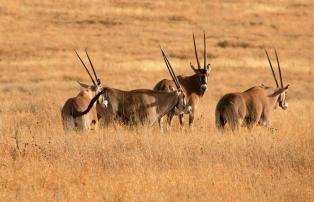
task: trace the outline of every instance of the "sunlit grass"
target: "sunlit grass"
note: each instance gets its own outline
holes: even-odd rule
[[[68,3],[61,1],[46,2],[32,0],[22,4],[14,0],[0,6],[1,36],[0,69],[0,201],[245,201],[311,201],[314,197],[313,177],[314,173],[314,135],[313,108],[314,91],[312,69],[312,7],[295,8],[294,1],[275,2],[271,4],[241,1],[223,3],[211,1],[160,1],[152,2],[132,1],[79,1]],[[202,30],[207,32],[208,63],[212,65],[207,91],[199,104],[193,129],[189,129],[187,125],[181,130],[176,117],[171,131],[160,133],[158,126],[130,128],[116,124],[93,132],[73,133],[65,135],[62,129],[60,110],[66,99],[77,95],[80,89],[76,81],[90,83],[89,78],[72,49],[76,49],[85,58],[84,48],[88,48],[89,52],[103,85],[128,90],[139,88],[152,88],[159,80],[170,77],[160,53],[160,45],[168,52],[172,66],[177,74],[193,74],[188,62],[195,63],[191,33],[196,32],[200,56],[202,55]],[[275,85],[264,52],[265,48],[272,52],[272,48],[277,48],[280,57],[284,82],[291,85],[288,92],[289,110],[276,109],[273,114],[273,126],[279,130],[273,133],[265,128],[257,127],[250,131],[243,128],[237,133],[226,132],[222,134],[215,129],[214,116],[215,107],[220,97],[225,93],[243,91],[252,86],[262,84]],[[231,45],[223,47],[219,46],[222,40]],[[282,15],[276,16],[279,10]]]

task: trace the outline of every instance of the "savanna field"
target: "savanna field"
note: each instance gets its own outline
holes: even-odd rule
[[[314,84],[314,56],[314,2],[307,0],[252,1],[246,0],[221,1],[187,0],[163,1],[119,0],[115,1],[87,0],[74,1],[4,0],[0,6],[0,201],[314,201]],[[207,61],[213,66],[208,81],[209,88],[199,103],[193,129],[189,129],[185,116],[185,128],[180,128],[176,117],[171,131],[161,133],[158,126],[130,128],[116,124],[90,132],[65,134],[62,127],[60,111],[66,99],[77,95],[81,89],[76,81],[91,83],[88,76],[74,53],[74,48],[85,58],[83,49],[87,48],[103,85],[126,90],[141,88],[152,89],[159,80],[170,77],[160,52],[160,45],[168,52],[173,67],[177,74],[191,75],[190,61],[195,64],[192,35],[195,31],[200,56],[203,49],[203,30],[207,35]],[[278,130],[274,132],[259,126],[250,131],[243,128],[235,134],[229,131],[222,134],[215,127],[214,113],[217,102],[225,93],[243,91],[253,86],[262,84],[275,86],[264,50],[268,50],[275,65],[274,47],[278,52],[281,64],[284,83],[289,84],[288,98],[289,110],[275,109],[272,118],[273,126]]]

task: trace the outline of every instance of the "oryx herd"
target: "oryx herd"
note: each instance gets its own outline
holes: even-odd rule
[[[61,111],[63,127],[66,132],[72,131],[95,130],[100,126],[99,121],[102,120],[102,126],[107,126],[115,122],[128,126],[141,125],[152,125],[158,122],[161,130],[163,130],[162,119],[167,116],[167,128],[171,127],[171,123],[174,116],[178,116],[181,126],[183,126],[183,118],[184,114],[189,114],[189,126],[192,127],[198,103],[208,88],[208,78],[211,71],[211,66],[206,61],[206,36],[204,32],[204,40],[203,65],[200,64],[194,33],[193,36],[193,41],[197,67],[191,64],[190,65],[195,74],[188,76],[176,75],[170,63],[169,58],[161,47],[161,52],[172,80],[164,79],[160,80],[152,89],[137,89],[128,91],[117,89],[102,85],[89,56],[85,49],[85,53],[93,72],[94,78],[77,52],[75,52],[90,78],[93,84],[89,85],[78,82],[83,89],[76,97],[69,98],[65,103]],[[265,52],[277,87],[270,87],[262,85],[254,86],[243,92],[231,93],[225,94],[218,102],[215,113],[216,127],[221,130],[225,129],[226,123],[234,133],[241,125],[251,129],[255,125],[260,125],[272,129],[271,121],[270,117],[272,112],[278,105],[284,110],[288,108],[288,104],[286,100],[286,95],[289,85],[284,86],[277,52],[275,51],[280,81],[279,85],[270,59],[266,50]]]

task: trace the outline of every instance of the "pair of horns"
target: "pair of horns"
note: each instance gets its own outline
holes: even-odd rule
[[[182,90],[182,89],[177,77],[176,76],[170,63],[166,54],[162,48],[161,47],[161,51],[166,64],[168,70],[172,78],[175,83],[178,90]]]
[[[100,79],[98,78],[93,65],[89,56],[86,49],[85,48],[85,52],[91,66],[95,77],[95,81],[93,78],[88,69],[79,55],[76,50],[74,50],[77,56],[81,62],[87,72],[90,77],[92,81],[95,86],[100,85]]]
[[[200,63],[199,61],[197,49],[195,37],[195,35],[193,32],[193,39],[194,47],[195,55],[197,63],[198,69],[201,69]],[[204,31],[204,64],[203,68],[206,69],[206,54],[207,56],[206,49],[206,35]]]
[[[279,86],[274,70],[269,56],[267,50],[265,50],[268,60],[269,64],[270,65],[273,76],[276,83],[277,89]],[[279,73],[281,88],[283,88],[283,82],[282,78],[280,65],[276,49],[275,52],[277,63]]]

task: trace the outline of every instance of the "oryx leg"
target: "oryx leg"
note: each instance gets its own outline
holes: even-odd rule
[[[163,117],[160,117],[158,120],[159,127],[161,132],[163,133],[163,124],[162,126],[163,122]]]
[[[275,128],[274,128],[271,123],[270,121],[262,120],[261,119],[258,123],[258,125],[266,128],[272,132],[279,130]]]
[[[270,118],[271,110],[265,110],[267,111],[263,111],[263,114],[262,112],[261,117],[259,121],[258,120],[258,125],[265,127],[272,131],[277,130],[277,129],[272,127],[272,122],[271,124]]]
[[[194,108],[192,108],[191,112],[189,114],[189,127],[193,127],[194,115]]]
[[[254,105],[250,106],[249,107],[247,110],[244,110],[244,108],[239,108],[241,112],[241,113],[239,114],[244,115],[244,124],[250,131],[260,120],[262,115],[263,109],[263,107],[261,103],[255,103]]]
[[[63,128],[65,132],[69,132],[75,130],[75,129],[77,126],[77,125],[73,117],[67,117],[63,119]]]
[[[259,112],[254,112],[256,113],[253,113],[247,121],[246,125],[249,130],[251,130],[254,126],[254,125],[258,124],[261,119],[261,114],[263,113]]]
[[[172,121],[174,114],[174,110],[171,110],[167,115],[167,130],[169,130],[170,129],[172,125]]]
[[[184,124],[183,120],[184,114],[177,115],[179,116],[179,122],[182,127]]]
[[[199,97],[195,95],[191,95],[189,101],[189,103],[188,103],[191,107],[191,111],[189,113],[189,126],[192,127],[193,125],[194,118],[196,109],[196,107],[199,101]]]

